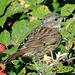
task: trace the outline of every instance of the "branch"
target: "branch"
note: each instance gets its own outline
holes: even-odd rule
[[[67,62],[70,62],[75,59],[75,57],[73,57],[64,61],[58,62],[56,62],[49,65],[52,66],[56,64]]]
[[[65,8],[67,11],[75,17],[75,15],[72,13],[66,8]]]

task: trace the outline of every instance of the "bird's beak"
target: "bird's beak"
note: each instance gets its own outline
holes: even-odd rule
[[[61,16],[62,19],[66,18],[68,16]]]
[[[60,20],[63,20],[64,18],[64,22],[67,16],[62,16],[61,15]]]

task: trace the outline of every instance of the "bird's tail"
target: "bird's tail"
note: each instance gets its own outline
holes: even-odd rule
[[[3,64],[9,63],[14,59],[19,56],[25,53],[26,49],[21,49],[23,50],[19,50],[13,54],[9,56],[9,57],[2,61],[0,63],[5,63]]]

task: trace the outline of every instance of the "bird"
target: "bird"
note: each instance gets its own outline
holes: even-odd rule
[[[44,16],[40,22],[39,26],[34,29],[20,44],[17,51],[1,62],[4,63],[9,63],[17,57],[21,55],[23,56],[27,56],[33,58],[31,59],[42,58],[46,53],[47,55],[50,51],[54,51],[59,45],[62,39],[61,31],[62,33],[61,25],[61,21],[67,16],[61,16],[60,14],[56,13],[48,13],[48,14]]]

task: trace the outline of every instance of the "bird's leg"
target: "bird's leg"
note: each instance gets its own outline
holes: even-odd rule
[[[48,47],[44,50],[50,49],[51,57],[53,62],[53,55],[51,46],[46,46]]]
[[[50,49],[51,57],[53,62],[53,56],[52,49]]]

